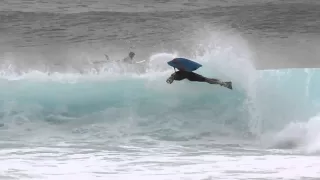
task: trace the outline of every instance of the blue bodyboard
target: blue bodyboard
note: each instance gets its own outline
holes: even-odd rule
[[[193,61],[189,60],[190,59],[180,58],[176,58],[168,62],[168,66],[169,65],[180,70],[182,70],[190,72],[194,71],[201,67],[202,67],[202,65]]]

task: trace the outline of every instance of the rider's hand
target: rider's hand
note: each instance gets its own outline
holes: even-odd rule
[[[171,76],[165,81],[169,84],[171,84],[174,80],[174,76]]]

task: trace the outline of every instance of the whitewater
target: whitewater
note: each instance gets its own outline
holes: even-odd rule
[[[12,3],[8,1],[0,2],[1,27],[0,83],[0,179],[102,179],[217,179],[316,179],[320,177],[320,120],[319,71],[312,60],[317,58],[318,39],[313,34],[312,27],[317,28],[320,23],[309,24],[310,36],[298,33],[304,27],[292,23],[293,34],[272,23],[262,14],[273,11],[277,17],[309,17],[310,22],[319,17],[318,4],[311,1],[301,5],[294,1],[288,4],[270,0],[262,3],[227,2],[196,1],[183,4],[177,1],[159,2],[115,2],[91,1],[77,2],[71,0],[62,5],[59,1],[26,3],[19,1]],[[209,84],[184,81],[167,84],[166,80],[174,70],[166,62],[176,57],[184,57],[195,60],[203,65],[196,73],[233,82],[233,90]],[[128,51],[135,51],[137,61],[146,60],[140,64],[127,64],[110,61],[102,65],[94,65],[94,61],[104,60],[104,53],[110,53],[115,60],[127,55]],[[287,9],[310,9],[310,14],[286,14]],[[259,12],[264,9],[263,13],[256,16],[256,22],[247,9]],[[270,30],[252,29],[262,22],[266,23],[263,27]],[[297,54],[308,57],[310,61],[300,62]],[[211,17],[207,10],[212,11],[216,17]],[[234,24],[242,17],[241,24]],[[288,36],[286,40],[282,40],[283,36]],[[291,43],[303,41],[299,44]]]

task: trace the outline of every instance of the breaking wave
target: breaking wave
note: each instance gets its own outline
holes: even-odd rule
[[[195,48],[194,57],[187,57],[198,61],[204,65],[198,72],[203,75],[233,81],[234,90],[203,83],[178,82],[168,85],[165,81],[172,71],[165,62],[179,54],[159,53],[150,57],[148,63],[143,65],[143,73],[137,73],[131,70],[126,73],[116,73],[114,69],[125,69],[124,64],[120,67],[115,65],[99,74],[54,73],[49,76],[45,73],[38,71],[32,71],[18,76],[3,72],[0,82],[0,94],[2,98],[0,102],[0,118],[3,132],[10,135],[31,133],[44,128],[52,127],[71,132],[84,134],[100,131],[107,134],[116,131],[121,131],[120,135],[137,134],[144,135],[164,140],[195,140],[207,137],[229,136],[234,137],[245,137],[249,136],[258,138],[265,137],[269,133],[269,147],[305,147],[311,151],[317,151],[319,135],[317,128],[320,124],[318,115],[320,98],[318,80],[320,76],[320,70],[313,69],[256,70],[251,62],[253,58],[248,47],[243,39],[238,36],[222,39],[220,35],[215,35],[210,43],[199,43]],[[92,125],[103,125],[104,128],[98,129]]]

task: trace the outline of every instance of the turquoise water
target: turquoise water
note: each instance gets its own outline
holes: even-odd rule
[[[98,75],[73,77],[73,82],[63,81],[48,77],[41,80],[32,78],[24,78],[17,80],[2,79],[0,83],[2,87],[0,93],[2,98],[1,105],[1,122],[7,127],[18,118],[22,118],[28,121],[43,121],[49,123],[56,123],[62,126],[70,119],[73,123],[78,119],[80,123],[93,124],[99,122],[109,122],[120,121],[124,123],[132,117],[139,117],[136,121],[138,127],[159,130],[163,128],[168,130],[185,131],[191,128],[195,131],[204,132],[203,125],[212,126],[216,124],[225,126],[240,134],[245,134],[249,133],[259,137],[263,133],[272,130],[281,130],[287,123],[299,121],[303,122],[316,115],[319,110],[319,101],[317,80],[320,72],[316,69],[284,69],[280,70],[260,70],[255,72],[254,80],[248,86],[243,85],[248,82],[233,81],[234,91],[222,87],[208,84],[183,82],[175,82],[170,85],[166,84],[165,80],[169,73],[164,71],[159,76],[152,73],[148,76],[136,75],[120,75],[111,79],[106,75]],[[83,122],[83,118],[87,119],[87,122]],[[169,128],[166,124],[171,124]],[[213,130],[209,128],[207,132]]]

